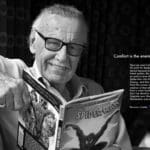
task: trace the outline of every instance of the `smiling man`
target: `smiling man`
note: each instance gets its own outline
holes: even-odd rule
[[[19,115],[19,110],[30,103],[29,89],[22,79],[22,73],[23,69],[28,69],[32,76],[38,80],[42,78],[43,83],[46,88],[51,88],[55,91],[61,95],[68,101],[75,98],[103,93],[102,87],[93,81],[80,77],[75,74],[82,52],[87,50],[87,44],[88,28],[85,20],[82,13],[74,7],[70,6],[59,5],[55,5],[46,8],[42,10],[33,23],[31,31],[29,38],[29,44],[30,52],[34,55],[35,59],[33,67],[29,68],[26,66],[24,62],[18,59],[7,59],[0,55],[0,89],[1,87],[0,96],[0,144],[1,148],[7,149],[16,150],[17,124],[18,119]],[[119,150],[131,150],[131,146],[127,131],[126,130],[123,118],[120,115],[120,120],[119,124],[118,133],[113,145],[110,145],[110,149]]]
[[[50,16],[48,11],[45,11],[40,17],[33,25],[32,31],[30,37],[30,50],[34,55],[35,53],[35,65],[42,76],[46,79],[61,93],[66,94],[67,89],[66,87],[66,83],[70,80],[71,80],[73,76],[75,73],[82,51],[85,50],[87,39],[87,28],[85,23],[82,19],[78,19],[76,15],[73,19],[73,17],[69,16],[68,17],[56,14],[51,14]]]

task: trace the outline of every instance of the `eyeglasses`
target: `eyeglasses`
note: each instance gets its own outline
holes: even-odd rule
[[[45,47],[47,50],[56,52],[60,50],[64,45],[67,47],[67,51],[68,55],[74,56],[76,57],[80,56],[83,50],[87,48],[85,47],[87,46],[75,43],[66,43],[58,39],[49,37],[46,37],[38,31],[39,30],[34,29],[38,34],[45,42]]]

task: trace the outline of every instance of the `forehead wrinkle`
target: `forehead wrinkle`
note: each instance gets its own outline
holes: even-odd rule
[[[74,18],[61,17],[58,15],[49,15],[51,16],[47,15],[43,15],[45,16],[41,17],[40,25],[41,29],[44,28],[45,30],[51,28],[52,32],[54,29],[55,31],[68,32],[75,33],[70,31],[74,30],[74,28],[72,26],[72,21],[76,20],[79,22],[75,22],[76,29],[77,27],[78,29],[80,25],[81,26],[82,23],[84,25],[82,21]],[[64,20],[66,20],[66,22],[68,25],[69,26],[64,26],[64,23],[62,22],[63,23],[59,22]]]
[[[59,16],[54,16],[57,18],[55,18],[51,16],[49,18],[48,16],[41,19],[44,20],[41,23],[40,29],[41,33],[43,33],[45,37],[51,37],[62,40],[62,41],[66,42],[83,43],[83,42],[85,43],[87,39],[84,38],[84,33],[86,32],[85,28],[81,27],[85,24],[82,25],[82,22],[76,22],[76,18],[75,21],[75,27],[73,23],[72,25],[72,19],[71,21],[66,18],[59,18]],[[63,21],[62,23],[58,23],[61,21]],[[74,19],[73,20],[74,22]]]
[[[61,30],[61,31],[58,29],[54,30],[56,31],[52,30],[49,31],[45,30],[44,34],[45,32],[45,36],[49,36],[58,35],[58,37],[60,33],[62,35],[63,33],[65,37],[66,34],[68,38],[70,36],[71,37],[72,35],[72,37],[78,34],[79,34],[80,37],[81,33],[82,32],[68,32],[64,30]],[[75,38],[73,39],[77,39],[79,38]]]
[[[53,28],[49,29],[43,28],[39,31],[43,33],[45,37],[50,37],[55,38],[61,40],[65,42],[77,43],[81,44],[79,43],[82,43],[80,37],[82,36],[82,32],[75,32],[71,31],[73,32],[70,31],[70,32],[57,27],[56,26],[54,30],[54,28],[52,29]],[[84,43],[87,43],[87,41],[84,41]]]

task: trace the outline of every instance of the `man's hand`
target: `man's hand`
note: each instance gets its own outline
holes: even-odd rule
[[[2,108],[10,110],[18,110],[22,108],[24,106],[28,104],[29,104],[30,100],[30,98],[27,86],[26,85],[22,79],[18,79],[10,77],[7,75],[3,73],[0,73],[0,108]]]

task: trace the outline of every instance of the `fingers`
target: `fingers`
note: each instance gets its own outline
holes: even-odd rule
[[[3,78],[2,79],[0,75],[0,108],[4,108],[10,110],[18,110],[22,108],[26,105],[29,104],[30,100],[30,97],[29,92],[27,86],[22,79],[15,79],[7,76],[3,76]]]
[[[12,89],[14,97],[14,109],[17,110],[21,109],[22,108],[26,105],[30,103],[30,95],[28,89],[26,85],[22,79],[17,79],[16,82],[15,88],[14,86]]]
[[[22,79],[16,79],[15,83],[13,84],[15,85],[12,85],[11,89],[14,96],[14,100],[13,98],[14,104],[14,110],[18,110],[22,108],[24,106],[24,102],[22,97],[23,89],[23,84],[21,80]]]

